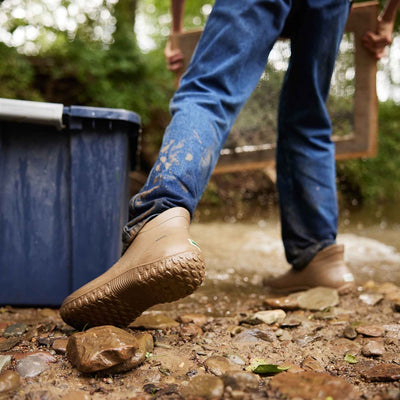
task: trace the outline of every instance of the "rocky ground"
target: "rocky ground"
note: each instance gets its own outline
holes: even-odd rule
[[[246,301],[235,302],[235,294],[218,302],[200,291],[185,299],[167,306],[159,306],[145,314],[125,330],[109,327],[97,328],[78,333],[61,321],[57,310],[32,308],[24,309],[5,307],[0,309],[0,399],[65,399],[305,399],[400,399],[400,288],[392,283],[378,284],[370,281],[352,292],[341,294],[329,289],[316,289],[287,297],[249,295]]]

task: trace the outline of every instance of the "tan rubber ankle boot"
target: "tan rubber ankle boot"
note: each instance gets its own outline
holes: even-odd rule
[[[60,310],[61,316],[66,323],[78,329],[88,326],[106,325],[127,326],[145,310],[156,304],[174,301],[190,294],[201,285],[205,271],[205,266],[199,247],[190,239],[189,232],[190,215],[186,209],[177,207],[168,210],[146,223],[119,261],[103,274],[74,292],[64,300]]]
[[[344,245],[333,244],[318,252],[308,265],[303,270],[296,270],[292,269],[286,273],[278,277],[264,280],[264,286],[267,286],[276,291],[291,292],[308,289],[319,286],[335,288],[340,291],[344,291],[354,286],[354,277],[346,265],[344,259]]]

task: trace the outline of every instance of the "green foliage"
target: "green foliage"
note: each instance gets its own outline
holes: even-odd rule
[[[400,201],[400,106],[390,102],[380,103],[379,110],[379,124],[378,155],[374,158],[344,161],[338,162],[338,170],[339,188],[349,200],[355,198],[360,202],[372,204],[379,202]]]
[[[21,55],[13,48],[9,48],[4,44],[0,42],[0,58],[2,61],[0,64],[0,89],[1,97],[26,100],[41,100],[42,98],[39,92],[33,87],[34,79],[34,70],[27,58]]]

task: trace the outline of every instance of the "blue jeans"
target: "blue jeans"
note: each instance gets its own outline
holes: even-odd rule
[[[125,226],[123,236],[126,245],[130,243],[146,221],[172,207],[184,207],[193,215],[217,161],[221,149],[240,110],[256,86],[265,67],[270,50],[278,38],[283,35],[291,39],[291,57],[281,93],[278,119],[277,170],[283,240],[288,262],[298,269],[304,267],[319,250],[335,242],[337,227],[337,203],[335,179],[334,145],[331,141],[331,124],[325,105],[335,61],[350,7],[349,0],[217,0],[214,6],[188,70],[184,75],[180,85],[171,102],[172,119],[165,133],[159,156],[143,188],[130,202],[130,222]]]

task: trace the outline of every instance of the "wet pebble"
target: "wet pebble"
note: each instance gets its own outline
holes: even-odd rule
[[[309,310],[318,311],[324,310],[324,309],[338,305],[339,301],[339,296],[337,290],[329,288],[323,287],[317,287],[303,292],[298,295],[298,300],[300,308]]]
[[[0,375],[0,398],[2,394],[3,394],[17,390],[20,387],[21,383],[20,377],[16,372],[12,371],[6,371],[6,372]]]
[[[11,325],[6,328],[3,334],[3,336],[7,338],[14,337],[22,336],[27,330],[27,325],[22,323],[17,323]]]
[[[382,337],[385,331],[385,330],[382,326],[376,325],[366,325],[362,326],[359,326],[355,328],[357,333],[358,333],[364,336],[373,337]]]
[[[357,337],[357,333],[356,330],[351,326],[349,325],[345,327],[343,334],[344,337],[351,340],[355,339]]]
[[[191,323],[181,327],[180,332],[181,337],[187,337],[191,338],[195,337],[200,336],[203,334],[203,330],[197,325],[193,323]]]
[[[217,400],[222,398],[224,391],[224,384],[221,378],[215,376],[205,375],[194,377],[189,383],[182,391],[183,398],[188,399],[199,399],[197,398],[206,399],[210,399]]]
[[[262,323],[269,324],[269,325],[282,322],[285,318],[286,316],[286,312],[281,309],[277,309],[275,310],[259,311],[253,315],[253,318],[262,321]]]
[[[217,376],[221,376],[225,374],[227,371],[239,368],[237,364],[232,363],[228,358],[220,356],[213,356],[204,361],[204,366],[207,371]]]
[[[259,381],[258,376],[250,372],[242,371],[232,371],[225,374],[222,378],[225,386],[230,386],[234,390],[238,390],[247,392],[250,391],[258,391]]]
[[[295,310],[299,308],[299,305],[297,297],[297,296],[287,296],[289,297],[272,298],[268,298],[264,300],[264,304],[270,308],[288,310],[286,311]]]
[[[363,372],[362,371],[362,376],[369,381],[396,381],[400,379],[400,366],[395,364],[379,364]]]
[[[258,329],[246,329],[238,334],[234,337],[233,341],[237,343],[250,343],[266,341],[268,342],[272,342],[275,340],[275,336],[273,332],[265,331]]]
[[[282,373],[275,376],[271,379],[270,384],[271,389],[277,394],[281,396],[285,396],[291,399],[297,398],[305,400],[324,399],[331,398],[345,400],[352,400],[359,399],[359,394],[354,387],[343,379],[338,377],[332,376],[327,373],[312,372],[306,371],[305,372],[295,373]]]
[[[302,324],[302,321],[298,320],[299,319],[292,318],[288,317],[290,318],[285,318],[280,324],[279,326],[282,328],[291,328],[299,326]]]
[[[10,350],[14,347],[21,342],[22,339],[17,337],[12,337],[0,343],[0,352],[2,352]]]
[[[384,297],[382,294],[378,293],[364,293],[359,296],[359,297],[362,302],[368,305],[374,306],[375,305],[379,303]]]
[[[208,319],[206,315],[202,314],[199,314],[191,313],[189,314],[185,314],[178,317],[178,321],[184,324],[193,323],[197,325],[202,326],[206,324]]]
[[[36,353],[25,357],[18,361],[16,365],[16,369],[19,375],[24,378],[29,377],[34,377],[40,374],[49,369],[49,363],[57,361],[56,359],[49,354],[43,353]]]
[[[8,367],[11,363],[11,356],[9,355],[0,355],[0,373]]]
[[[52,349],[58,354],[65,354],[68,341],[68,339],[55,339],[52,345]]]
[[[165,314],[160,312],[145,312],[129,325],[129,327],[134,328],[157,329],[161,329],[161,330],[175,327],[179,326],[179,323]]]
[[[363,355],[369,357],[369,356],[374,357],[381,356],[384,354],[385,350],[384,344],[383,340],[371,340],[364,344],[364,345],[361,350]]]
[[[104,371],[110,373],[124,372],[139,366],[145,359],[145,354],[153,351],[153,341],[152,336],[146,333],[135,336],[121,329],[111,326],[101,326],[92,328],[85,332],[79,332],[74,334],[69,338],[67,346],[67,356],[70,362],[80,371],[89,373],[92,372]]]

